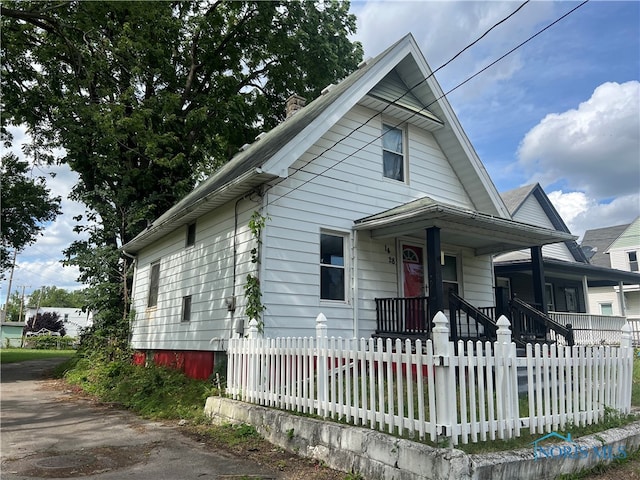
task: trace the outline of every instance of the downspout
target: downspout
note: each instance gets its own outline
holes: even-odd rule
[[[351,258],[353,283],[352,296],[353,320],[353,337],[358,339],[359,333],[359,288],[358,255],[358,230],[353,230],[351,250]]]

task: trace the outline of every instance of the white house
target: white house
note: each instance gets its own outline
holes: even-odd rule
[[[379,335],[429,335],[433,313],[448,308],[445,293],[452,289],[476,308],[490,308],[494,305],[492,255],[572,239],[570,234],[513,220],[411,35],[407,35],[306,106],[300,107],[299,97],[292,97],[289,107],[300,108],[273,130],[261,135],[203,183],[122,248],[136,259],[132,298],[135,312],[131,346],[143,353],[153,352],[156,361],[181,365],[193,376],[205,376],[212,371],[216,352],[224,352],[228,338],[242,334],[247,325],[245,287],[248,273],[260,278],[263,335],[270,337],[315,335],[315,318],[321,311],[328,319],[328,335],[348,337]],[[255,211],[266,220],[257,244],[248,225]],[[253,248],[260,261],[252,264]]]
[[[594,229],[586,231],[582,243],[583,248],[587,253],[592,264],[628,272],[633,272],[640,277],[639,261],[640,257],[640,216],[630,224]],[[614,286],[604,285],[589,289],[589,298],[590,308],[594,311],[606,314],[613,314],[626,316],[628,320],[640,326],[640,279],[637,284],[620,283]]]
[[[79,336],[82,330],[93,325],[93,312],[83,312],[80,308],[57,307],[44,307],[27,307],[25,313],[25,322],[37,314],[50,313],[57,313],[59,319],[63,321],[66,334],[66,336],[75,338]]]

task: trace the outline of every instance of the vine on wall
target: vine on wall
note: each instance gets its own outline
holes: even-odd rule
[[[260,316],[266,307],[262,303],[262,296],[258,274],[259,269],[257,266],[255,274],[249,273],[244,287],[246,300],[246,308],[245,310],[249,320],[255,319],[258,323],[258,330],[263,333],[263,322]],[[260,262],[260,249],[262,242],[261,233],[265,226],[268,217],[264,216],[258,211],[254,211],[248,224],[250,230],[255,242],[255,246],[251,251],[251,263],[258,265]]]

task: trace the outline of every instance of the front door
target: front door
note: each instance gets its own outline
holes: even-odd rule
[[[422,247],[408,244],[402,244],[402,259],[403,281],[403,297],[416,297],[424,295],[424,256]]]
[[[425,296],[424,287],[425,283],[424,264],[424,252],[422,247],[405,243],[401,244],[402,258],[402,289],[405,305],[404,311],[405,317],[405,328],[409,333],[414,332],[420,332],[424,327],[426,309],[424,300],[417,298]]]

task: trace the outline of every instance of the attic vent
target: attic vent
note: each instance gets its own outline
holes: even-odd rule
[[[297,111],[303,108],[306,104],[306,99],[298,95],[292,94],[286,101],[286,117],[287,119],[294,115]]]

